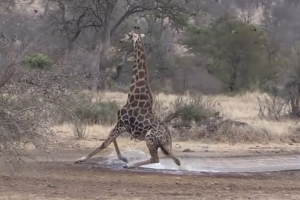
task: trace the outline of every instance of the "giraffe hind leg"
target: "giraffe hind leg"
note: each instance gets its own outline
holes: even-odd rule
[[[143,161],[131,164],[131,165],[128,164],[123,167],[125,168],[135,168],[139,167],[143,165],[146,165],[155,163],[159,163],[158,150],[159,146],[154,142],[150,140],[147,140],[146,138],[146,143],[149,150],[150,156],[151,156],[150,159]]]
[[[171,147],[172,148],[171,144],[168,143],[167,145],[160,145],[160,147],[162,151],[162,153],[168,157],[172,158],[174,162],[177,166],[180,166],[181,164],[180,160],[174,156],[176,155],[173,154]]]

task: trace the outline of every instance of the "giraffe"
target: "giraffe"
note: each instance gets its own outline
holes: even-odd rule
[[[134,107],[138,107],[147,109],[151,114],[152,112],[153,101],[153,97],[148,81],[148,77],[147,60],[145,48],[142,38],[146,35],[138,33],[139,27],[135,26],[133,31],[125,35],[125,37],[118,42],[123,43],[128,46],[126,43],[130,43],[129,46],[129,55],[133,50],[134,56],[134,63],[132,75],[130,88],[129,90],[128,97],[126,105],[130,105]]]
[[[158,120],[154,115],[152,111],[153,97],[148,83],[148,79],[146,58],[146,54],[142,38],[145,36],[139,33],[139,27],[135,26],[133,30],[127,34],[126,34],[124,38],[120,40],[121,43],[130,42],[133,44],[134,50],[134,63],[131,84],[126,104],[117,112],[118,120],[114,128],[110,132],[106,140],[95,150],[88,155],[75,161],[75,163],[83,163],[107,147],[113,142],[119,159],[127,163],[123,168],[136,168],[140,166],[159,162],[158,149],[160,148],[165,155],[172,159],[178,166],[182,165],[172,152],[172,139],[171,134],[166,125]],[[116,139],[122,132],[129,132],[133,138],[141,141],[144,140],[151,156],[150,159],[143,161],[129,164],[126,158],[121,155]]]

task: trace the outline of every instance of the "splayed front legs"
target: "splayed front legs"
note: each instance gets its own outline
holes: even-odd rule
[[[180,161],[176,158],[172,152],[172,150],[171,141],[169,140],[163,142],[159,140],[160,138],[154,136],[150,137],[146,136],[145,141],[150,153],[150,159],[143,161],[131,164],[127,164],[124,168],[136,168],[141,166],[150,164],[159,163],[158,150],[158,148],[161,148],[163,153],[173,160],[179,167],[180,165]],[[124,127],[116,126],[110,133],[107,139],[102,143],[100,147],[99,147],[88,155],[75,161],[75,163],[82,163],[86,161],[98,153],[106,148],[113,142],[115,147],[115,148],[118,158],[124,162],[128,163],[127,159],[121,155],[116,139],[122,132],[124,132],[129,131]]]
[[[116,139],[121,133],[126,131],[125,127],[122,127],[116,126],[110,133],[107,139],[102,143],[100,147],[99,147],[95,150],[86,156],[79,159],[74,162],[77,164],[79,164],[85,162],[92,157],[106,148],[113,142],[114,144],[115,149],[118,157],[118,159],[122,160],[122,161],[127,163],[127,159],[121,155]]]

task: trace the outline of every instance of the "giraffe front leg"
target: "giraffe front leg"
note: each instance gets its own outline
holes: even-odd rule
[[[75,164],[80,164],[85,162],[92,157],[109,146],[112,142],[114,142],[119,135],[120,135],[121,131],[120,127],[115,127],[110,133],[107,139],[102,143],[100,147],[99,147],[95,150],[86,156],[83,157],[75,161]]]
[[[149,160],[139,162],[131,164],[132,165],[128,164],[123,167],[128,169],[140,167],[140,166],[150,164],[159,163],[158,150],[159,146],[154,142],[150,140],[150,141],[146,139],[146,143],[149,150],[150,156],[151,156]]]
[[[114,142],[115,149],[119,160],[124,161],[122,162],[128,163],[128,162],[127,158],[123,157],[120,152],[116,139],[114,139],[113,144]]]
[[[75,164],[80,164],[85,162],[92,157],[101,151],[108,147],[108,145],[112,142],[110,138],[106,139],[102,144],[102,145],[92,152],[86,156],[83,157],[75,161]]]

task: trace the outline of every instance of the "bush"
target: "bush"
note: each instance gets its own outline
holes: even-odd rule
[[[101,124],[108,124],[110,125],[116,122],[117,118],[117,112],[120,107],[118,103],[115,101],[109,101],[103,102],[105,101],[100,101],[89,105],[79,106],[74,109],[74,113],[78,119],[86,122],[91,124],[95,123],[96,124],[100,123]]]
[[[287,137],[288,141],[294,143],[300,143],[300,127],[293,127],[295,128],[290,128],[289,133],[291,134],[287,135]]]
[[[182,121],[187,122],[193,121],[198,122],[204,119],[214,116],[218,113],[215,108],[215,102],[208,101],[199,95],[198,97],[187,97],[189,98],[178,97],[175,101],[173,106],[174,106],[175,111],[180,113],[180,117]]]
[[[169,107],[172,107],[169,102],[162,98],[158,97],[158,95],[154,95],[153,98],[153,112],[154,112],[156,117],[160,120],[164,120],[169,113],[171,108]]]
[[[85,139],[87,134],[87,126],[86,122],[83,121],[83,122],[79,120],[75,120],[75,122],[73,124],[73,131],[76,138],[76,139],[81,140],[81,139]]]
[[[274,96],[266,96],[262,99],[258,97],[257,98],[258,100],[259,116],[262,119],[266,119],[279,120],[283,117],[289,116],[291,112],[290,109],[288,102],[284,99],[280,97]]]
[[[266,130],[258,128],[255,128],[248,125],[241,126],[237,126],[230,123],[221,123],[216,131],[209,133],[211,134],[206,134],[202,139],[209,141],[219,142],[232,144],[241,143],[266,143],[271,141],[275,141],[276,137],[272,138],[271,136]]]
[[[44,55],[39,53],[35,53],[35,54],[25,56],[24,60],[23,61],[23,65],[30,68],[35,69],[48,69],[53,63],[53,61],[48,57]]]
[[[38,94],[37,89],[27,93],[19,90],[20,86],[16,84],[16,86],[6,88],[4,87],[0,88],[0,160],[4,160],[5,162],[13,172],[19,168],[24,161],[24,157],[31,157],[31,154],[27,150],[27,146],[33,146],[41,151],[47,149],[46,144],[50,143],[54,138],[53,132],[49,126],[49,120],[44,118],[44,112],[47,107],[43,101],[44,99]],[[41,97],[42,101],[37,101],[38,97]]]

